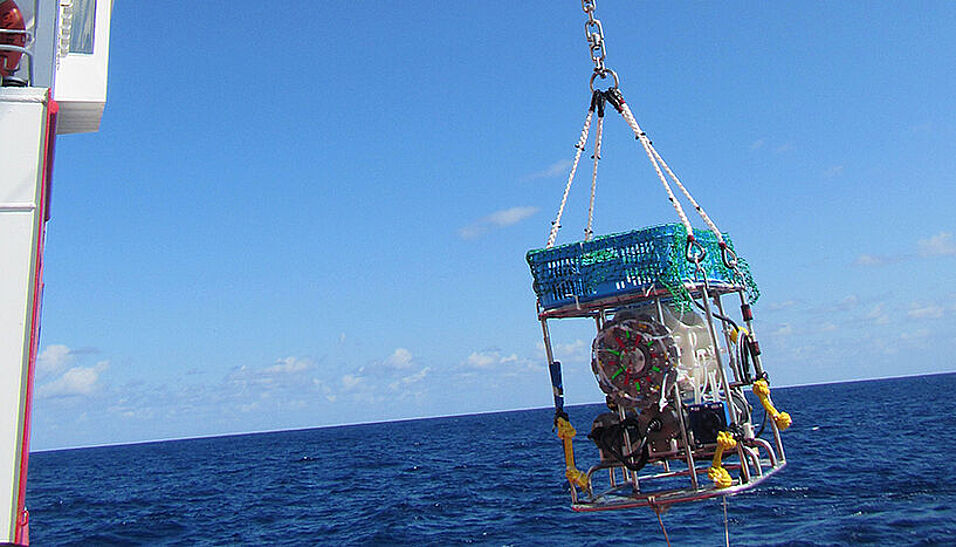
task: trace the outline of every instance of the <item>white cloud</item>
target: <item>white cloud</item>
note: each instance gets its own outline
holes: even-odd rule
[[[784,324],[773,332],[772,334],[778,336],[788,336],[792,334],[793,330],[792,326],[788,324]]]
[[[795,300],[790,299],[782,302],[772,302],[767,305],[767,311],[779,311],[791,308],[797,305],[799,303]]]
[[[835,165],[837,166],[832,166],[828,168],[824,171],[824,176],[827,178],[834,178],[842,174],[844,169],[844,165]]]
[[[392,367],[402,369],[410,367],[413,359],[411,352],[405,348],[400,347],[395,349],[393,353],[385,360],[385,364]]]
[[[312,361],[307,359],[302,359],[290,356],[283,359],[278,360],[276,364],[265,369],[264,372],[271,374],[282,374],[300,372],[310,369],[313,365]]]
[[[401,387],[410,385],[419,382],[425,378],[431,369],[427,366],[414,374],[403,377],[389,384],[389,388],[394,391],[396,391]]]
[[[928,238],[920,239],[917,243],[917,254],[907,253],[895,255],[883,255],[861,254],[853,262],[854,266],[871,267],[877,267],[907,261],[917,257],[928,258],[944,256],[956,256],[956,243],[951,232],[941,232]]]
[[[932,333],[927,329],[918,329],[911,332],[904,332],[900,333],[900,339],[904,341],[916,342],[920,342],[924,340],[929,337]]]
[[[50,375],[59,373],[75,360],[75,356],[67,345],[54,344],[46,347],[39,355],[37,361],[37,372],[39,376],[44,377]]]
[[[342,385],[348,390],[353,389],[360,385],[364,381],[363,377],[350,374],[345,374],[341,379]]]
[[[466,377],[477,371],[485,375],[490,374],[507,376],[522,375],[530,371],[538,371],[544,366],[543,347],[539,347],[542,357],[531,359],[520,356],[516,353],[503,354],[500,349],[494,348],[472,352],[462,364],[462,369],[459,373]]]
[[[868,254],[860,254],[854,261],[852,265],[864,267],[878,267],[896,263],[903,261],[907,257],[901,256],[875,255]]]
[[[259,409],[259,401],[255,401],[247,404],[241,404],[239,408],[241,412],[246,413],[252,412]]]
[[[424,379],[430,370],[430,367],[426,366],[418,372],[414,374],[401,378],[402,383],[407,384],[415,383]]]
[[[74,367],[69,369],[59,378],[43,385],[38,388],[38,396],[45,397],[90,396],[100,389],[98,383],[101,373],[107,370],[109,366],[109,361],[102,361],[91,367]]]
[[[554,344],[553,348],[555,358],[560,361],[565,362],[589,362],[591,358],[591,343],[581,339],[577,339],[571,342]]]
[[[866,318],[871,320],[879,325],[888,324],[890,321],[889,315],[885,312],[883,303],[878,303],[873,306],[867,314]]]
[[[466,360],[467,364],[475,368],[489,368],[498,363],[500,359],[497,351],[491,352],[474,352],[470,354]]]
[[[519,206],[494,212],[460,229],[458,233],[462,239],[474,239],[483,235],[493,230],[502,228],[516,224],[533,215],[538,211],[538,207],[528,206]]]
[[[467,358],[465,363],[468,367],[476,369],[488,369],[496,367],[499,365],[507,365],[512,366],[522,364],[528,364],[515,353],[507,355],[502,355],[499,349],[490,349],[471,353]]]
[[[916,319],[937,319],[943,317],[943,307],[934,304],[922,305],[914,304],[907,313],[908,317]]]
[[[948,256],[952,256],[956,255],[956,243],[953,239],[953,234],[949,232],[941,232],[929,238],[919,240],[918,245],[919,255],[925,257]]]
[[[497,227],[506,227],[517,223],[531,216],[538,211],[538,208],[533,206],[525,206],[523,207],[515,207],[495,212],[487,217],[488,221],[493,225]]]
[[[540,171],[527,175],[522,179],[527,180],[531,180],[557,177],[563,175],[567,175],[573,161],[565,159],[563,160],[557,161]]]
[[[838,309],[848,310],[856,307],[859,302],[859,298],[855,295],[849,295],[841,300],[838,305]]]
[[[785,143],[776,147],[775,146],[774,152],[777,153],[783,153],[791,151],[793,147],[792,143]]]

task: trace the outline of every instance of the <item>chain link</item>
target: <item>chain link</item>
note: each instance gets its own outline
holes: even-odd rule
[[[598,77],[605,79],[609,74],[613,77],[615,89],[618,85],[618,79],[616,73],[605,66],[606,50],[603,28],[601,21],[594,16],[596,5],[596,0],[581,0],[582,8],[588,18],[585,24],[585,35],[588,42],[591,59],[595,66],[591,81],[592,90],[594,80]]]

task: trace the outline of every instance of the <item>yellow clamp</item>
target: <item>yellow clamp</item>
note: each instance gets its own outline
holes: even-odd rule
[[[712,464],[708,471],[708,478],[714,482],[717,488],[727,488],[733,484],[733,480],[728,472],[721,464],[722,456],[724,451],[734,449],[737,444],[736,440],[726,431],[720,431],[717,437],[717,448],[715,452]]]
[[[566,466],[566,476],[570,483],[578,487],[584,491],[590,491],[590,483],[587,474],[577,469],[575,464],[572,440],[576,434],[576,430],[572,426],[569,421],[564,418],[559,417],[556,422],[557,428],[557,435],[562,440],[564,451]]]
[[[742,328],[731,329],[730,336],[732,343],[737,344],[740,335],[742,334],[745,336],[749,335],[749,333],[746,329]]]
[[[780,412],[774,407],[770,397],[770,390],[769,386],[765,380],[762,379],[755,382],[752,389],[753,393],[758,397],[765,410],[771,417],[777,425],[778,429],[782,431],[787,429],[791,425],[792,421],[790,415],[785,412]]]

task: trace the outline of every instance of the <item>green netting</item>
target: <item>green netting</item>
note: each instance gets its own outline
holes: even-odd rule
[[[527,257],[534,279],[534,289],[542,306],[547,310],[576,302],[584,302],[604,297],[645,291],[664,287],[671,295],[676,305],[686,307],[690,305],[690,296],[684,286],[684,281],[695,281],[695,266],[686,260],[687,233],[682,224],[668,224],[633,231],[602,236],[589,241],[583,241],[545,249],[528,251]],[[702,263],[709,283],[721,287],[740,285],[745,288],[752,303],[759,298],[759,292],[746,262],[738,259],[742,279],[735,279],[735,273],[723,264],[717,238],[709,230],[695,230],[695,238],[707,251]],[[724,233],[725,240],[733,250],[732,240]]]

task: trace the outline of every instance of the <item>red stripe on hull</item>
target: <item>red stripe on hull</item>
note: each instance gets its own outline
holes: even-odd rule
[[[55,130],[58,105],[48,94],[48,114],[44,137],[44,161],[42,173],[43,178],[40,188],[40,202],[37,210],[39,227],[35,259],[35,270],[33,282],[33,295],[30,339],[23,434],[21,441],[21,455],[18,484],[17,515],[15,542],[20,545],[29,545],[29,514],[26,508],[26,485],[28,469],[32,406],[35,368],[40,330],[40,313],[42,298],[43,251],[45,239],[45,227],[47,215],[47,194],[51,181],[56,130]]]

